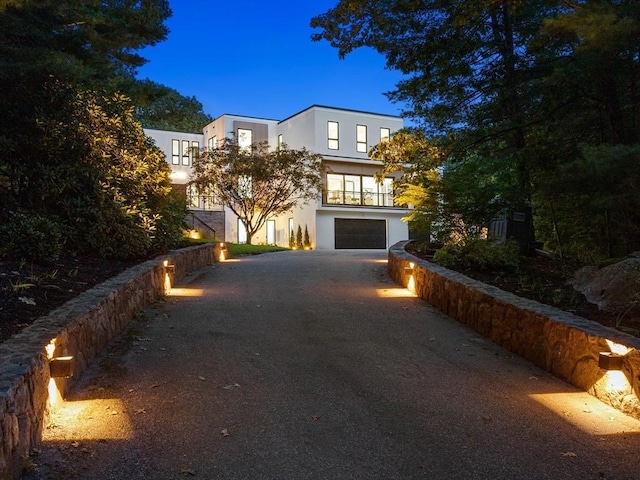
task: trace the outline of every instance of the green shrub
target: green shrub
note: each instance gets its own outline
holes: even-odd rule
[[[16,259],[26,259],[38,262],[53,262],[59,257],[61,250],[61,242],[62,238],[61,229],[57,222],[49,217],[39,214],[24,212],[16,212],[10,218],[8,223],[0,227],[0,236],[3,240],[0,246],[0,256]]]
[[[470,238],[458,243],[449,244],[436,251],[434,257],[434,262],[449,268],[469,268],[484,271],[512,271],[518,268],[519,262],[519,248],[516,242],[510,241],[505,244],[501,244],[494,241],[478,238]]]

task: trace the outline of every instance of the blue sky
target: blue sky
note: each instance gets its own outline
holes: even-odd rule
[[[273,119],[283,119],[314,104],[395,115],[401,114],[402,106],[390,102],[383,93],[393,89],[401,74],[385,68],[384,58],[371,49],[359,49],[340,61],[336,50],[325,41],[312,43],[310,36],[313,31],[309,25],[311,18],[332,8],[339,0],[245,0],[241,2],[227,2],[212,0],[171,0],[173,15],[167,22],[170,32],[166,41],[140,52],[149,62],[139,69],[138,78],[147,78],[175,89],[185,96],[194,96],[203,104],[205,112],[215,117],[226,113]]]

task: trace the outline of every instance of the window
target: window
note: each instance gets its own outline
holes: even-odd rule
[[[252,177],[250,176],[242,175],[238,177],[238,194],[243,198],[252,198]]]
[[[283,146],[284,142],[283,141],[283,135],[279,133],[277,141],[277,146],[278,150],[281,150]]]
[[[182,140],[182,148],[181,153],[182,161],[182,165],[189,165],[190,151],[190,142],[187,140]]]
[[[195,160],[199,157],[200,151],[199,142],[197,141],[192,141],[191,146],[191,159],[192,165],[194,160]]]
[[[383,127],[381,128],[380,129],[380,141],[388,141],[390,138],[390,129],[388,128]]]
[[[329,121],[327,125],[328,127],[328,149],[335,150],[339,150],[339,126],[338,122],[333,121]]]
[[[386,178],[379,182],[372,176],[368,176],[337,174],[327,174],[326,181],[326,201],[328,204],[387,207],[393,207],[393,179]]]
[[[172,140],[172,164],[175,165],[179,165],[180,163],[180,141],[176,139]]]
[[[209,150],[213,150],[217,148],[217,136],[214,136],[208,139],[208,148]]]
[[[247,152],[251,152],[251,147],[253,143],[252,134],[252,130],[246,129],[238,128],[237,136],[238,146],[243,150]]]
[[[367,125],[356,125],[356,152],[367,153]]]
[[[239,217],[238,219],[238,243],[242,244],[246,244],[247,242],[247,230],[244,222]]]

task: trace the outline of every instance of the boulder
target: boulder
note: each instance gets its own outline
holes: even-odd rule
[[[640,314],[640,252],[633,256],[602,268],[591,266],[584,267],[576,272],[571,283],[575,289],[585,295],[588,301],[597,305],[601,310],[613,312],[625,316],[636,316]]]

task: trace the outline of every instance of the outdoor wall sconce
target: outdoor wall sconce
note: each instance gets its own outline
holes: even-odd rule
[[[62,357],[57,357],[51,358],[49,362],[50,372],[50,377],[55,378],[67,378],[73,376],[73,356],[66,356]]]
[[[163,265],[166,270],[171,272],[175,270],[175,265],[170,263],[169,262],[168,260],[164,260],[163,263]]]
[[[607,371],[614,370],[622,370],[624,355],[612,352],[600,352],[599,355],[598,364],[599,368]]]

